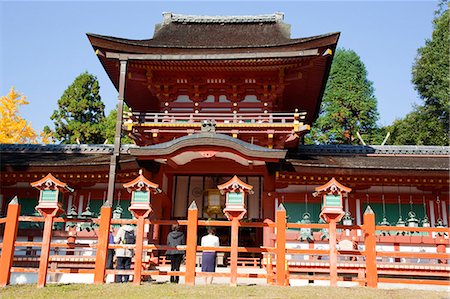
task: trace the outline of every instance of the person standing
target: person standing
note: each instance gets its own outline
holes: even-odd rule
[[[202,272],[215,272],[216,262],[216,250],[204,250],[202,254]],[[216,229],[211,227],[206,231],[209,233],[201,238],[201,247],[215,247],[220,246],[219,238],[215,235],[216,233]],[[211,275],[210,279],[209,284],[212,284],[213,277]],[[208,284],[208,277],[205,277],[205,284]]]
[[[128,224],[126,224],[121,226],[117,232],[116,236],[114,238],[114,242],[117,244],[135,244],[136,240],[135,234],[134,227]],[[117,266],[116,267],[117,270],[130,270],[131,266],[131,261],[134,253],[132,249],[124,248],[117,248],[116,251]],[[116,282],[129,282],[129,275],[116,275]]]
[[[180,245],[185,245],[185,237],[184,233],[180,229],[179,224],[173,224],[171,229],[173,230],[168,234],[167,239],[167,245],[173,247]],[[171,249],[166,251],[166,256],[171,262],[171,271],[179,271],[182,260],[185,252],[182,250],[173,250]],[[179,276],[170,276],[170,283],[179,283]]]
[[[115,250],[111,248],[108,247],[107,258],[107,269],[114,269],[114,258]],[[114,244],[113,228],[111,225],[108,237],[108,244]]]

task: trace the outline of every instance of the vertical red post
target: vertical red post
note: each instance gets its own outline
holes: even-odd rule
[[[269,285],[273,285],[273,273],[272,260],[271,253],[269,252],[266,257],[267,259],[266,269],[267,275],[267,282]]]
[[[337,272],[337,258],[336,237],[336,219],[334,218],[330,218],[329,221],[329,250],[330,272],[330,286],[335,287],[337,286],[338,275]]]
[[[4,287],[10,283],[10,272],[13,262],[14,253],[15,249],[15,243],[17,235],[20,212],[20,206],[17,197],[14,197],[11,201],[8,206],[4,233],[3,240],[2,252],[0,260],[0,287]]]
[[[52,236],[52,232],[53,220],[59,209],[55,209],[51,212],[49,208],[48,211],[42,210],[41,213],[45,218],[43,235],[41,251],[40,261],[39,265],[37,287],[40,288],[45,287],[48,269],[49,258],[50,252],[50,245]]]
[[[140,285],[141,281],[142,271],[142,266],[143,248],[144,234],[145,216],[140,214],[137,218],[136,239],[135,253],[134,260],[134,275],[133,284],[136,285]]]
[[[364,268],[359,268],[358,271],[358,286],[363,287],[365,286],[365,275]]]
[[[100,219],[99,234],[97,245],[96,258],[95,264],[94,279],[94,284],[103,284],[105,281],[106,264],[107,260],[109,237],[110,226],[111,222],[112,208],[111,206],[104,205],[101,209]]]
[[[237,272],[238,250],[238,238],[239,222],[239,218],[235,217],[236,218],[232,218],[231,235],[231,247],[230,258],[231,262],[230,267],[230,286],[237,286]]]
[[[446,253],[446,247],[448,244],[448,239],[443,238],[445,237],[439,236],[436,242],[436,252],[439,253]],[[438,263],[441,264],[447,264],[447,259],[438,259]]]
[[[286,253],[285,249],[286,245],[286,211],[283,205],[281,203],[276,212],[276,250],[275,248],[276,256],[276,282],[278,286],[285,286],[285,280],[286,274],[285,268],[286,258],[285,253]]]
[[[67,251],[66,250],[66,255],[74,255],[75,244],[76,240],[76,227],[69,227],[68,232],[69,236],[67,237],[67,241],[68,249],[71,249]]]
[[[364,213],[363,220],[364,221],[363,225],[365,232],[365,241],[366,263],[366,281],[368,287],[376,288],[378,283],[378,278],[376,260],[376,246],[375,223],[375,215],[372,209],[368,205]]]
[[[185,282],[186,285],[195,285],[195,273],[196,263],[197,241],[198,214],[198,209],[194,200],[189,207],[188,212],[187,238],[186,245],[186,259]]]

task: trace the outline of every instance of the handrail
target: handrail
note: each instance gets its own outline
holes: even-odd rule
[[[447,227],[412,227],[392,226],[376,226],[375,228],[376,230],[385,231],[395,231],[416,232],[435,232],[450,233],[450,229]]]
[[[257,123],[272,124],[292,123],[296,120],[305,120],[307,112],[290,113],[281,113],[277,112],[273,113],[234,113],[228,112],[206,113],[173,113],[175,112],[167,113],[135,112],[128,112],[124,113],[124,119],[125,123],[129,122],[144,123],[178,123],[199,124],[206,120],[209,121],[213,121],[217,124],[250,123],[257,124]]]

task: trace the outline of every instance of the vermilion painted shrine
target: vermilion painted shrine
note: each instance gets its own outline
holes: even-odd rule
[[[124,101],[131,110],[118,116],[119,127],[134,140],[135,145],[122,145],[116,136],[115,145],[0,145],[1,161],[0,209],[2,236],[2,261],[11,261],[0,269],[0,284],[7,285],[15,274],[38,272],[38,286],[46,285],[47,273],[94,273],[94,282],[102,283],[105,275],[119,273],[114,270],[105,270],[104,257],[108,245],[105,238],[109,224],[136,223],[139,229],[133,273],[138,284],[145,275],[174,275],[157,269],[165,263],[166,238],[170,224],[179,222],[187,233],[185,283],[192,285],[200,274],[195,268],[200,262],[196,256],[201,250],[196,239],[204,234],[208,225],[217,226],[221,242],[219,265],[230,267],[230,284],[235,285],[240,274],[238,265],[265,269],[258,277],[267,278],[267,282],[286,286],[291,279],[340,281],[348,280],[371,286],[384,282],[448,284],[449,268],[448,216],[449,212],[449,147],[407,146],[303,145],[303,138],[318,115],[324,89],[340,33],[329,33],[312,37],[290,38],[290,25],[283,22],[283,14],[252,16],[207,17],[164,13],[162,23],[157,25],[152,40],[135,40],[92,34],[86,34],[97,56],[119,93],[119,112]],[[49,208],[41,202],[53,193],[60,189],[58,210],[53,217],[53,229],[46,235],[43,222]],[[342,210],[335,230],[323,214],[327,204]],[[328,186],[329,195],[312,196],[321,186]],[[4,228],[8,225],[17,229],[17,236]],[[16,195],[18,202],[8,205]],[[20,204],[20,216],[14,207]]]

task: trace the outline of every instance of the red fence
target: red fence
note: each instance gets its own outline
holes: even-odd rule
[[[190,206],[187,220],[123,220],[111,219],[111,207],[102,207],[100,218],[88,219],[71,219],[55,217],[51,218],[20,216],[20,205],[11,203],[8,207],[7,217],[0,219],[0,225],[5,225],[1,246],[0,271],[0,286],[6,286],[10,281],[11,272],[35,272],[38,276],[38,288],[46,285],[47,273],[94,273],[94,283],[105,283],[105,274],[132,274],[134,284],[140,284],[142,279],[151,275],[184,276],[186,285],[194,285],[197,276],[229,277],[231,282],[235,282],[237,278],[265,278],[268,284],[288,285],[291,279],[328,280],[335,285],[337,281],[356,281],[362,286],[376,287],[380,282],[449,285],[450,269],[448,262],[450,255],[446,251],[449,245],[449,228],[422,228],[375,226],[375,215],[371,211],[364,213],[364,225],[337,226],[338,233],[329,224],[302,224],[286,222],[286,212],[282,206],[276,213],[276,221],[255,222],[251,223],[239,222],[238,226],[242,228],[248,227],[267,228],[273,232],[275,247],[237,247],[238,253],[253,253],[262,255],[262,265],[266,271],[254,271],[222,273],[204,273],[196,271],[196,256],[198,251],[207,250],[215,250],[219,252],[231,252],[232,246],[207,247],[197,246],[198,228],[204,226],[232,226],[232,221],[212,221],[198,220],[198,211],[194,204]],[[155,226],[170,225],[175,223],[186,227],[187,234],[186,245],[178,246],[177,249],[186,251],[186,260],[185,271],[171,272],[149,267],[152,263],[151,257],[153,252],[175,248],[160,244],[148,244],[143,234],[145,224],[150,224]],[[100,227],[95,230],[97,238],[95,243],[79,243],[69,237],[63,243],[52,242],[52,223],[84,223],[97,223]],[[330,236],[334,236],[339,242],[338,247],[323,249],[314,248],[302,249],[290,247],[290,235],[301,229],[329,230]],[[106,269],[107,250],[127,247],[135,249],[134,270],[120,270]],[[384,243],[393,245],[405,242],[406,238],[410,241],[415,236],[405,236],[398,232],[420,232],[429,234],[413,241],[418,244],[423,243],[436,248],[435,252],[377,251],[377,245]],[[135,245],[108,244],[108,236],[110,224],[132,223],[137,225],[137,241]],[[41,242],[17,241],[18,222],[45,223]],[[396,236],[376,236],[377,231],[395,231]],[[426,259],[427,263],[407,263],[407,259]],[[84,256],[76,254],[88,250],[96,255]],[[230,259],[231,268],[238,266],[238,260]]]

